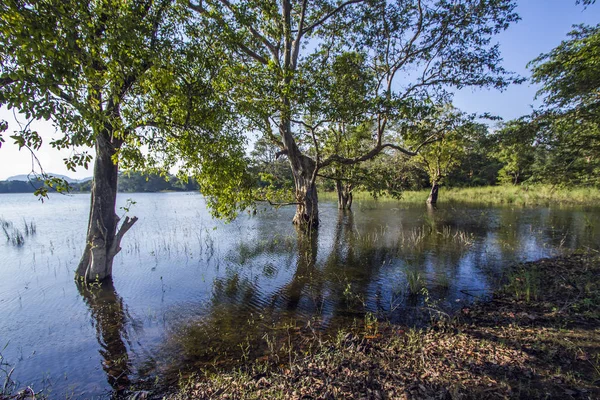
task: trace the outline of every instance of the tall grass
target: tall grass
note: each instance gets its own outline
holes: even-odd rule
[[[533,185],[522,185],[514,186],[510,185],[467,188],[457,188],[441,187],[439,195],[439,203],[462,203],[498,205],[534,206],[556,204],[595,205],[600,203],[600,189],[588,187],[575,187],[571,188],[540,184]],[[403,191],[401,200],[397,200],[384,196],[377,200],[381,202],[394,202],[402,204],[424,204],[429,194],[429,188],[418,191]],[[358,192],[354,194],[355,202],[368,201],[373,201],[372,197],[366,192]],[[325,193],[319,197],[327,200],[336,198],[334,193]]]

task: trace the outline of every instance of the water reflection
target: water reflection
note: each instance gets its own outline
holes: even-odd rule
[[[468,301],[480,297],[495,285],[507,261],[519,261],[519,256],[551,254],[566,241],[558,235],[569,236],[569,244],[575,244],[591,233],[581,228],[581,218],[572,213],[561,218],[545,210],[523,214],[510,209],[462,209],[427,207],[415,212],[385,210],[385,216],[372,217],[380,210],[372,210],[368,213],[337,211],[328,228],[317,231],[281,233],[274,229],[273,220],[262,218],[254,220],[254,234],[239,238],[222,258],[225,270],[213,279],[208,300],[172,304],[164,313],[169,316],[163,341],[154,351],[156,360],[137,368],[144,375],[161,375],[174,382],[182,373],[238,365],[244,361],[260,359],[282,362],[292,346],[301,346],[303,335],[324,333],[340,327],[361,324],[374,317],[395,323],[421,325],[428,323],[433,316],[462,307]],[[116,388],[122,387],[130,374],[126,343],[125,316],[121,300],[110,286],[94,292],[88,288],[84,296],[92,311],[110,385]],[[211,257],[203,262],[210,265]]]
[[[126,328],[128,317],[122,298],[117,294],[111,280],[96,284],[77,283],[79,291],[91,313],[92,323],[96,331],[96,337],[100,348],[99,352],[102,357],[102,368],[106,374],[108,383],[118,394],[128,387],[130,381],[131,367],[126,343],[128,336]]]
[[[381,202],[370,205],[355,203],[354,212],[339,212],[335,203],[322,203],[319,233],[311,236],[298,236],[291,223],[294,209],[269,210],[254,217],[244,216],[230,224],[222,224],[209,218],[200,196],[177,193],[137,195],[139,221],[127,237],[115,265],[119,294],[111,287],[78,289],[85,301],[81,301],[73,283],[72,265],[78,261],[78,238],[86,232],[82,225],[80,235],[71,229],[86,218],[87,196],[61,197],[52,208],[38,208],[36,203],[17,196],[12,203],[1,203],[4,215],[36,212],[37,236],[20,249],[0,243],[4,264],[0,271],[0,337],[11,343],[3,353],[10,360],[21,360],[14,377],[20,381],[35,382],[52,370],[53,390],[57,397],[74,387],[92,397],[124,386],[139,376],[158,375],[170,370],[176,383],[179,370],[204,368],[256,358],[286,362],[285,346],[303,334],[319,334],[336,327],[364,323],[373,317],[409,324],[428,323],[431,304],[449,311],[492,290],[508,264],[555,255],[566,249],[590,247],[599,250],[600,209],[477,207],[438,204],[437,209]],[[409,274],[419,275],[428,294],[409,290]]]

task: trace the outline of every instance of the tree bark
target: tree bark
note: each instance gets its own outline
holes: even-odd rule
[[[351,185],[347,184],[343,184],[341,180],[336,180],[336,189],[338,196],[338,209],[343,210],[350,210],[352,205],[353,198],[352,189]]]
[[[76,272],[76,277],[85,281],[101,281],[111,277],[112,273],[113,260],[117,253],[121,250],[120,243],[123,236],[137,220],[136,216],[132,218],[127,217],[117,232],[118,225],[120,220],[115,211],[117,190],[118,172],[118,165],[113,159],[121,144],[120,140],[114,138],[110,131],[105,130],[97,135],[95,144],[96,156],[94,164],[93,182],[91,192],[91,201],[85,249]]]
[[[290,158],[290,163],[295,184],[297,207],[295,217],[294,215],[293,223],[301,228],[313,228],[317,227],[319,223],[318,214],[318,198],[315,180],[315,173],[316,163],[309,157],[298,153],[296,161]]]
[[[438,198],[439,186],[437,182],[438,181],[433,181],[431,191],[426,203],[429,204],[433,205],[437,203]]]

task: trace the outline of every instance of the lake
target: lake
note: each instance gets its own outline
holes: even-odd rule
[[[332,201],[320,204],[321,227],[309,237],[299,236],[291,222],[295,209],[262,207],[256,215],[243,214],[230,224],[211,219],[202,196],[196,193],[154,193],[150,194],[119,194],[118,207],[126,207],[129,199],[135,201],[128,211],[140,219],[125,237],[113,268],[113,286],[82,288],[75,284],[73,272],[83,251],[90,195],[54,196],[42,203],[30,194],[0,195],[0,216],[9,230],[19,229],[23,234],[23,244],[11,242],[0,230],[0,352],[6,365],[0,365],[0,386],[4,381],[2,370],[14,369],[12,379],[54,397],[110,397],[112,390],[127,387],[130,381],[165,379],[170,382],[194,369],[232,365],[273,352],[273,344],[298,326],[309,324],[320,333],[377,318],[401,324],[424,325],[434,313],[453,312],[473,300],[487,296],[498,284],[507,265],[557,255],[566,250],[587,247],[598,249],[600,233],[600,208],[513,208],[440,204],[437,209],[391,202],[358,201],[351,212],[340,212]],[[35,233],[26,235],[24,221],[35,228]]]

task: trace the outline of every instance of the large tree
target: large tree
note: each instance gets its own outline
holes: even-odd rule
[[[86,166],[94,158],[90,213],[85,247],[76,275],[86,280],[104,279],[111,276],[113,260],[119,250],[123,236],[137,220],[127,216],[121,224],[115,210],[119,164],[132,168],[145,166],[152,170],[172,165],[177,155],[188,156],[181,167],[185,174],[206,160],[202,173],[209,174],[220,171],[228,159],[239,160],[244,151],[237,144],[237,131],[231,131],[223,140],[220,130],[226,120],[224,103],[219,100],[213,81],[219,73],[220,56],[210,40],[188,26],[187,8],[172,0],[121,1],[95,0],[90,2],[47,0],[6,0],[0,6],[0,105],[15,109],[30,121],[40,119],[51,120],[60,136],[49,143],[53,148],[73,148],[73,156],[66,161],[67,167]],[[42,136],[27,125],[12,136],[18,145],[36,152],[42,144]],[[214,186],[218,189],[239,177],[235,170]],[[209,179],[205,187],[210,195],[212,187]],[[58,180],[47,180],[51,185],[60,184]],[[217,209],[226,213],[230,209]]]
[[[221,33],[219,39],[235,52],[239,85],[231,93],[247,120],[280,148],[287,157],[294,177],[297,207],[294,223],[303,226],[318,225],[318,200],[315,182],[319,169],[335,164],[351,165],[374,158],[384,150],[393,148],[410,155],[417,150],[398,147],[388,136],[389,121],[416,117],[412,107],[431,97],[448,97],[449,89],[471,86],[491,86],[502,88],[512,80],[501,67],[498,46],[492,43],[493,36],[518,19],[512,0],[460,0],[451,2],[442,0],[387,1],[383,0],[267,1],[191,0],[190,7],[198,13],[199,24],[217,26]],[[320,104],[335,96],[322,92],[316,83],[314,71],[334,65],[333,61],[347,51],[356,51],[365,56],[364,61],[373,75],[373,84],[363,100],[368,107],[359,107],[355,112],[358,117],[373,124],[371,147],[361,154],[349,158],[339,154],[322,155],[319,150],[325,126],[332,121]]]
[[[567,114],[572,118],[580,118],[593,121],[597,121],[600,116],[600,70],[597,65],[600,60],[600,24],[595,26],[578,25],[568,34],[569,38],[548,53],[541,55],[528,64],[532,69],[532,82],[542,85],[537,95],[544,100],[544,109],[556,113]]]

